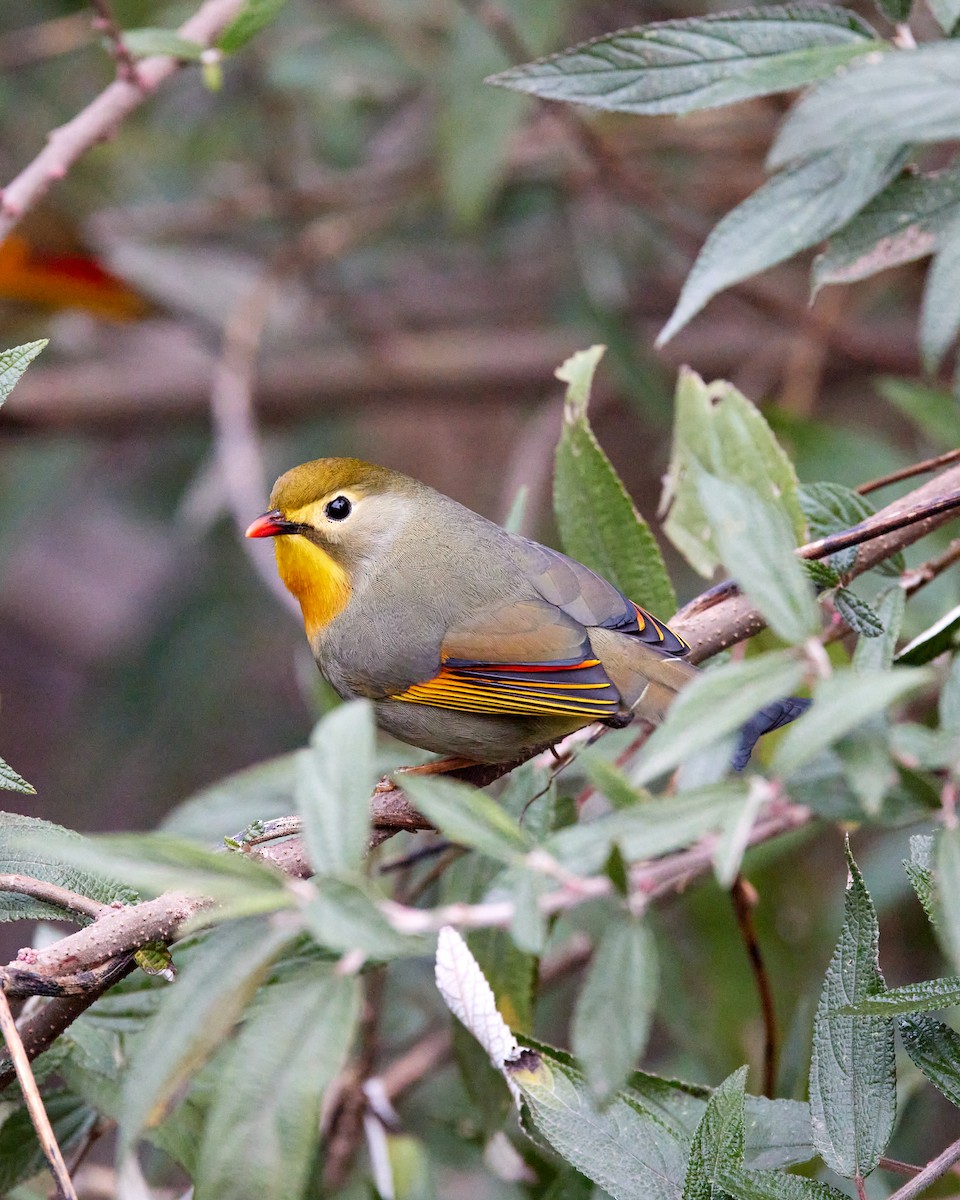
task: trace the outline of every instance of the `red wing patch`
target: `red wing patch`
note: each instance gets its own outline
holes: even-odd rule
[[[526,664],[484,664],[448,658],[433,679],[412,686],[392,699],[478,713],[512,715],[582,716],[585,722],[615,716],[621,706],[621,696],[596,658],[574,662]]]

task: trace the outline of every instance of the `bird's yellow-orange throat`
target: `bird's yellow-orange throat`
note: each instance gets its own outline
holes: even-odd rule
[[[351,586],[346,572],[328,553],[303,536],[296,534],[278,537],[275,546],[279,573],[285,585],[300,603],[307,635],[312,642],[315,635],[344,610],[350,598]]]

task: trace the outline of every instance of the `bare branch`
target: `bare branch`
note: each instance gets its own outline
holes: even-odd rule
[[[97,143],[109,137],[130,113],[140,106],[148,95],[181,67],[181,61],[171,56],[152,56],[137,63],[137,83],[119,77],[69,122],[49,133],[47,144],[34,159],[3,191],[0,203],[0,242],[4,239],[24,216],[55,182],[63,179],[76,162]],[[209,47],[243,7],[243,0],[205,0],[197,12],[178,29],[180,38]]]
[[[111,910],[111,906],[103,904],[55,884],[21,874],[0,874],[0,892],[8,892],[28,896],[74,915],[95,920]]]

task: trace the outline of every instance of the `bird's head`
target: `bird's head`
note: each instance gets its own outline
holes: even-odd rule
[[[345,607],[353,590],[375,570],[377,559],[394,540],[412,514],[417,483],[403,475],[356,459],[327,457],[296,466],[277,479],[270,497],[270,510],[255,520],[246,531],[247,538],[275,537],[278,569],[285,585],[299,599],[310,639]]]

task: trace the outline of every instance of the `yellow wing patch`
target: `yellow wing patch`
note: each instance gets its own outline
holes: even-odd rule
[[[620,694],[607,677],[598,659],[588,659],[576,664],[546,664],[526,665],[445,663],[435,678],[412,686],[392,699],[476,713],[511,715],[565,715],[582,716],[585,722],[615,716],[621,705]]]

